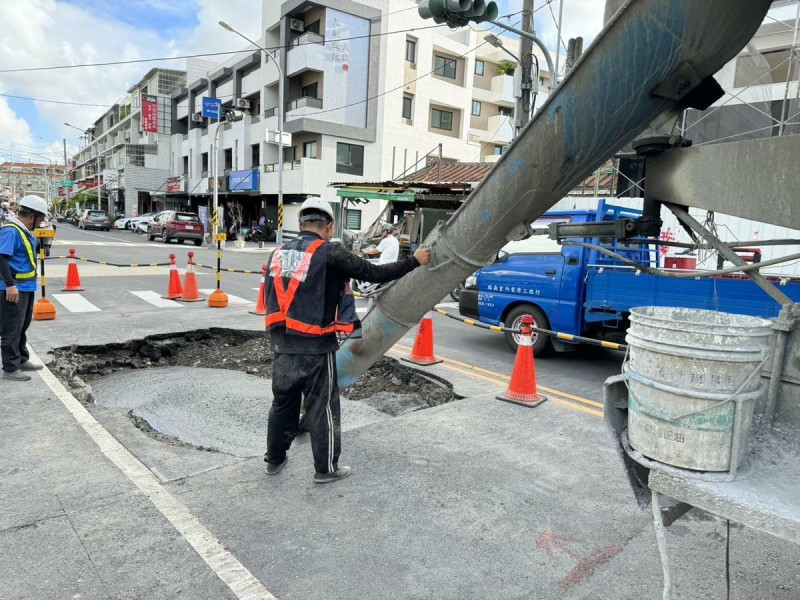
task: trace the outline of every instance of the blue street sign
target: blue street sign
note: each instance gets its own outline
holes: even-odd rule
[[[219,120],[221,119],[222,109],[222,101],[216,98],[202,97],[202,116],[208,118]]]
[[[229,175],[229,182],[228,189],[231,191],[255,191],[259,190],[259,169],[249,169],[242,171],[232,171]]]

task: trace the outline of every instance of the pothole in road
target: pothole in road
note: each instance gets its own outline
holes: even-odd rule
[[[239,456],[256,456],[263,452],[268,412],[271,401],[272,350],[265,332],[213,328],[170,334],[159,334],[123,343],[62,347],[54,350],[51,369],[79,400],[127,412],[133,424],[147,434],[162,441],[207,450],[217,450]],[[342,431],[348,430],[460,399],[447,381],[405,366],[393,359],[384,357],[377,362],[352,386],[342,390]]]

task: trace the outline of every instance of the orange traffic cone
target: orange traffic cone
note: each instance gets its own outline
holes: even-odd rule
[[[84,289],[81,284],[77,266],[76,255],[76,251],[73,249],[69,249],[69,256],[67,276],[65,286],[61,291],[83,291]]]
[[[176,257],[174,254],[170,254],[170,274],[167,295],[162,297],[166,299],[180,299],[182,295],[182,288],[176,262]]]
[[[267,268],[267,265],[262,265],[262,273],[260,285],[258,295],[257,305],[255,311],[248,311],[252,314],[263,316],[265,316],[267,312],[264,292],[265,294],[265,284]]]
[[[43,297],[39,301],[35,303],[33,310],[33,318],[38,321],[53,320],[56,318],[56,308],[48,299]]]
[[[195,270],[194,256],[195,256],[194,252],[188,252],[188,261],[185,275],[183,288],[181,296],[178,300],[185,302],[196,302],[204,300],[200,297]]]
[[[519,344],[510,382],[507,390],[496,399],[533,408],[548,400],[537,392],[531,325],[535,324],[532,315],[524,315],[522,319],[522,338]]]
[[[433,334],[433,326],[431,316],[429,312],[420,322],[416,339],[411,354],[402,360],[423,366],[428,366],[442,362],[442,360],[435,357],[433,350],[434,343]]]

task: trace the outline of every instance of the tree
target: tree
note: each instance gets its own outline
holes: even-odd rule
[[[502,75],[508,75],[513,76],[516,66],[515,64],[509,61],[505,61],[496,67],[496,73]]]
[[[231,225],[231,231],[235,231],[237,237],[241,237],[241,228],[244,217],[243,208],[240,202],[230,202],[227,204]]]

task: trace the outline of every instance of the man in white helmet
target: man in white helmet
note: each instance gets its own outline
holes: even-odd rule
[[[266,461],[268,474],[277,474],[286,463],[288,450],[297,433],[301,405],[304,400],[314,460],[316,483],[327,483],[347,477],[351,472],[351,468],[337,465],[340,451],[340,410],[335,357],[338,348],[337,331],[353,331],[353,323],[346,323],[345,310],[336,311],[349,291],[346,282],[352,278],[380,283],[397,279],[430,260],[430,250],[422,247],[411,257],[384,265],[375,265],[345,249],[341,244],[329,242],[334,230],[334,213],[329,203],[317,197],[306,199],[301,207],[299,219],[300,236],[275,250],[270,258],[265,290],[267,312],[265,323],[270,335],[274,354],[272,388],[273,401],[269,416]]]
[[[27,347],[26,333],[31,322],[36,286],[37,266],[35,257],[36,239],[31,231],[38,228],[47,213],[47,204],[43,198],[33,195],[28,195],[19,200],[17,217],[8,218],[0,232],[0,352],[2,359],[2,379],[18,381],[28,381],[31,377],[25,371],[39,370],[43,367],[30,362]]]

